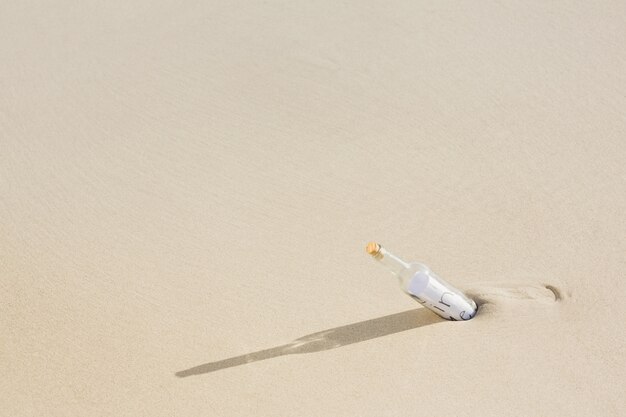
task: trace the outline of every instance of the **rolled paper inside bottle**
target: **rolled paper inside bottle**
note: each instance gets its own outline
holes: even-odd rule
[[[423,305],[441,317],[448,320],[469,320],[475,316],[477,309],[476,303],[465,295],[459,290],[444,281],[431,271],[420,270],[413,275],[406,288],[407,292],[413,296]]]

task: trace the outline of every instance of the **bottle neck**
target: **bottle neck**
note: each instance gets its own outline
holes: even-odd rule
[[[393,274],[398,275],[403,271],[409,268],[410,264],[404,261],[384,248],[381,247],[379,253],[374,257],[381,263],[389,268]]]

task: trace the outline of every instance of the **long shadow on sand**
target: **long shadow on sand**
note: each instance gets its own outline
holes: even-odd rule
[[[177,372],[176,376],[181,378],[208,373],[253,362],[274,358],[282,355],[309,353],[332,349],[347,345],[365,341],[445,321],[425,308],[420,308],[369,320],[317,332],[301,337],[287,344],[214,362],[210,362]]]

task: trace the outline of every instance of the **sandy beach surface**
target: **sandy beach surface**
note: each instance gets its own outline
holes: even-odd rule
[[[0,416],[616,416],[625,414],[626,346],[626,8],[625,2],[456,2],[422,1],[213,2],[185,1],[31,2],[4,0],[0,8]],[[376,240],[408,260],[419,260],[479,301],[479,315],[467,322],[442,321],[401,292],[394,278],[363,251],[368,240]]]

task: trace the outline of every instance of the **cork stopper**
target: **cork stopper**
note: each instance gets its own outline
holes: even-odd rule
[[[378,243],[374,242],[369,242],[366,247],[366,252],[370,255],[375,257],[380,254],[381,247]]]

